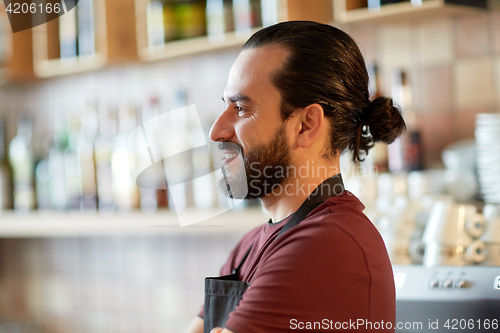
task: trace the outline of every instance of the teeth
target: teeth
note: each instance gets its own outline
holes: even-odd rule
[[[236,153],[225,153],[225,157],[228,159],[237,157],[239,155]]]

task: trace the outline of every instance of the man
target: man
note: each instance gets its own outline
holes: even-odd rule
[[[376,141],[391,142],[406,128],[399,112],[389,99],[380,97],[373,101],[369,101],[368,78],[363,58],[355,42],[346,34],[334,27],[313,22],[294,21],[282,23],[260,30],[248,40],[231,69],[223,98],[227,106],[213,125],[210,135],[228,154],[227,179],[245,178],[248,192],[228,188],[226,192],[233,197],[258,198],[271,217],[270,222],[248,233],[235,248],[221,271],[222,278],[207,278],[204,311],[193,321],[189,333],[206,332],[238,333],[255,332],[287,332],[291,330],[323,331],[328,330],[394,331],[395,309],[395,293],[391,266],[382,239],[375,228],[362,212],[364,208],[357,198],[343,188],[338,157],[347,148],[351,150],[355,161],[360,159]],[[230,164],[237,152],[243,156],[246,174],[240,175]]]

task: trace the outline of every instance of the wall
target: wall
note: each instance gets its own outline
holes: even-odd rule
[[[488,12],[459,17],[440,16],[420,18],[388,23],[376,26],[366,25],[346,28],[361,46],[368,63],[377,62],[382,72],[382,93],[390,94],[391,78],[395,69],[403,69],[409,72],[409,81],[413,88],[413,107],[421,122],[421,132],[427,167],[440,165],[440,152],[447,145],[455,141],[474,137],[475,114],[487,112],[499,112],[500,93],[500,11],[496,9]]]
[[[184,332],[203,304],[204,276],[216,276],[233,247],[243,234],[235,233],[222,233],[209,235],[194,234],[153,236],[34,239],[16,239],[0,240],[0,330],[5,331],[6,324],[3,320],[15,321],[19,325],[36,325],[46,333],[155,333]]]

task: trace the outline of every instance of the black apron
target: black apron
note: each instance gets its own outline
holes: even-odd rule
[[[253,245],[251,245],[247,252],[237,267],[232,272],[232,274],[219,277],[206,277],[205,282],[204,324],[204,333],[209,333],[215,327],[224,327],[229,315],[235,308],[250,285],[250,282],[238,281],[238,275],[241,268],[248,256]],[[311,212],[326,200],[332,196],[341,194],[344,190],[344,186],[340,174],[326,180],[317,187],[291,217],[284,227],[280,231],[276,237],[277,238],[294,226],[298,225]]]

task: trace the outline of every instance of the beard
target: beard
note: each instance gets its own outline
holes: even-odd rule
[[[269,194],[278,187],[284,185],[288,178],[287,172],[291,164],[291,150],[286,138],[285,127],[283,123],[276,132],[273,138],[269,143],[260,145],[249,149],[245,154],[241,146],[237,145],[243,156],[243,167],[231,174],[228,173],[224,166],[221,168],[224,176],[218,183],[219,188],[225,196],[236,199],[256,199],[261,198]],[[223,147],[225,143],[221,143],[219,147]]]

